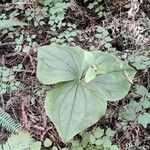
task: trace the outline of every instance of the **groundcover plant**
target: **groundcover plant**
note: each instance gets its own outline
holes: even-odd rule
[[[129,91],[132,81],[136,73],[134,69],[124,62],[118,59],[114,56],[109,53],[98,51],[88,52],[79,47],[62,46],[54,44],[49,45],[40,47],[38,51],[37,77],[42,84],[51,85],[55,84],[54,88],[47,94],[45,101],[45,107],[46,113],[51,121],[53,122],[60,136],[64,142],[67,142],[80,132],[89,127],[95,123],[103,116],[104,116],[107,108],[107,101],[116,101],[121,99],[126,96]]]

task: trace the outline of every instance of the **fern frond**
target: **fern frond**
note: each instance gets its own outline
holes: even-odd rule
[[[12,134],[10,138],[9,137],[5,144],[2,145],[2,150],[29,150],[30,146],[34,141],[29,133],[20,132],[20,133],[16,135]]]
[[[6,19],[8,20],[0,20],[0,30],[12,27],[18,26],[22,26],[27,25],[27,24],[14,19],[15,20],[11,19]]]
[[[17,122],[13,120],[9,114],[4,111],[4,110],[0,108],[0,125],[7,130],[13,133],[17,133],[22,129],[21,124],[17,123],[15,123]]]

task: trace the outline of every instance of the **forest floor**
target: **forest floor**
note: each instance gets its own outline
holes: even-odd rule
[[[22,124],[23,128],[30,133],[37,140],[42,142],[48,137],[53,143],[52,147],[59,149],[67,148],[71,148],[71,144],[64,144],[58,134],[52,122],[47,117],[43,106],[46,93],[52,87],[41,84],[36,77],[37,55],[37,51],[38,47],[49,44],[53,42],[63,44],[68,44],[72,46],[79,46],[86,50],[91,51],[98,49],[102,51],[106,51],[112,53],[124,61],[126,61],[136,69],[137,73],[134,79],[134,83],[128,95],[120,101],[114,102],[108,102],[107,114],[91,127],[84,132],[91,134],[97,127],[106,130],[110,127],[115,133],[112,138],[112,142],[118,145],[120,150],[150,150],[150,124],[144,120],[149,118],[143,118],[144,122],[139,122],[138,116],[150,112],[150,92],[150,74],[149,70],[150,62],[150,1],[146,0],[141,3],[135,0],[129,1],[131,0],[108,0],[93,4],[91,0],[84,1],[71,0],[67,3],[71,4],[65,8],[66,2],[58,7],[63,9],[59,10],[54,4],[54,22],[49,22],[48,10],[50,6],[45,6],[41,3],[31,0],[22,2],[6,3],[0,4],[0,20],[12,18],[17,18],[19,21],[28,23],[28,26],[5,29],[0,29],[0,68],[5,67],[6,70],[12,71],[12,68],[16,67],[17,68],[14,72],[16,86],[15,90],[3,89],[3,93],[0,94],[0,105],[6,112],[10,114],[13,119]],[[11,135],[4,128],[0,128],[0,138],[2,141],[7,139]],[[109,34],[105,37],[99,37],[97,27],[101,26]],[[141,102],[147,105],[140,110],[135,110],[135,107],[141,105]],[[77,141],[82,141],[83,136],[79,134],[73,139]],[[65,17],[58,18],[59,11],[63,12]],[[57,19],[66,24],[58,24]],[[111,37],[111,41],[104,40]],[[0,81],[3,76],[0,74]],[[43,145],[43,149],[47,149]],[[12,84],[7,82],[8,85]]]

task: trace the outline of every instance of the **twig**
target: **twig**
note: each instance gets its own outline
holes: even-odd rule
[[[22,112],[23,124],[26,129],[29,129],[29,125],[27,115],[25,109],[25,105],[24,101],[22,101],[21,108]]]
[[[15,45],[17,43],[13,42],[8,42],[10,43],[2,43],[1,42],[0,47],[2,46],[9,45]]]

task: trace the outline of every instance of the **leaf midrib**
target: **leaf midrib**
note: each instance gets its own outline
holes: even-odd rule
[[[78,83],[76,83],[77,85],[75,91],[75,95],[73,100],[73,104],[71,109],[71,113],[70,114],[68,123],[67,127],[66,136],[67,138],[68,132],[68,131],[71,119],[73,112],[76,98],[78,89],[79,87],[79,80],[75,81]]]

